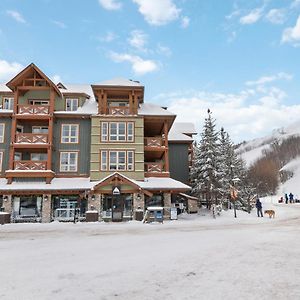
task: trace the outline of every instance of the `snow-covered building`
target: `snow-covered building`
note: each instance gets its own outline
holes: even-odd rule
[[[86,210],[94,209],[100,212],[100,218],[108,220],[119,221],[135,218],[135,210],[143,210],[152,205],[165,207],[166,214],[171,206],[171,196],[189,191],[188,180],[188,172],[195,129],[192,124],[184,123],[178,124],[174,123],[176,115],[161,106],[144,102],[144,86],[135,80],[117,79],[90,85],[71,85],[62,83],[54,84],[35,64],[30,64],[5,85],[0,83],[0,206],[3,210],[11,213],[13,220],[18,221],[26,220],[48,222],[55,219],[62,220],[71,219],[76,211],[83,218]]]

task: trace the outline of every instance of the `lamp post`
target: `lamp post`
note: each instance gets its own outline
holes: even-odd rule
[[[234,217],[237,218],[236,209],[237,192],[237,190],[235,188],[235,182],[237,182],[241,180],[238,178],[233,178],[232,181],[233,190],[231,196],[232,196],[234,211]]]

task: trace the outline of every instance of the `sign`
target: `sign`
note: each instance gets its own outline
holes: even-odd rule
[[[170,212],[170,219],[173,220],[177,220],[177,208],[175,207],[171,207]]]
[[[112,193],[114,194],[112,195],[120,195],[120,189],[117,187],[113,187]]]

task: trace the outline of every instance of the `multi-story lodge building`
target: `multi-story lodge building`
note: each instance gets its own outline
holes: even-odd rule
[[[82,218],[86,210],[94,209],[100,212],[100,219],[109,220],[126,220],[134,218],[134,210],[144,210],[149,206],[163,206],[167,211],[171,204],[172,197],[179,194],[185,197],[184,193],[190,189],[188,185],[188,176],[192,152],[193,135],[196,131],[190,123],[174,123],[176,116],[165,108],[144,102],[144,87],[137,81],[118,79],[91,85],[74,85],[54,84],[35,64],[31,64],[6,84],[0,85],[0,207],[11,214],[13,222],[25,220],[48,222],[55,220],[66,220],[71,219],[76,209]]]

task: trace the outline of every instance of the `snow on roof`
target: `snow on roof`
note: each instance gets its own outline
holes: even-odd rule
[[[184,141],[189,142],[193,142],[193,138],[187,135],[188,134],[192,135],[197,133],[196,132],[195,127],[193,123],[187,123],[189,122],[182,123],[178,122],[178,123],[175,122],[172,126],[169,132],[168,139],[170,141],[179,141],[183,142]]]
[[[138,115],[153,116],[176,116],[175,114],[165,109],[158,105],[150,103],[142,103],[141,105],[140,103],[140,107],[138,110]]]
[[[143,86],[140,82],[129,79],[121,78],[114,78],[114,79],[103,81],[99,83],[94,84],[92,85],[99,86],[126,86],[124,87],[128,86],[143,87]]]
[[[137,181],[137,182],[141,187],[142,188],[148,190],[154,189],[155,190],[170,190],[170,189],[174,190],[179,189],[189,190],[192,188],[191,187],[181,182],[171,178],[163,177],[148,177],[150,178],[145,178],[144,181]]]
[[[12,91],[7,87],[5,83],[0,83],[0,92],[11,92],[12,94]]]
[[[90,189],[91,185],[90,178],[77,178],[54,178],[49,185],[44,182],[14,182],[11,184],[7,184],[7,180],[3,178],[0,178],[0,190],[4,191],[13,190],[49,190],[47,191],[54,190],[81,190]]]

